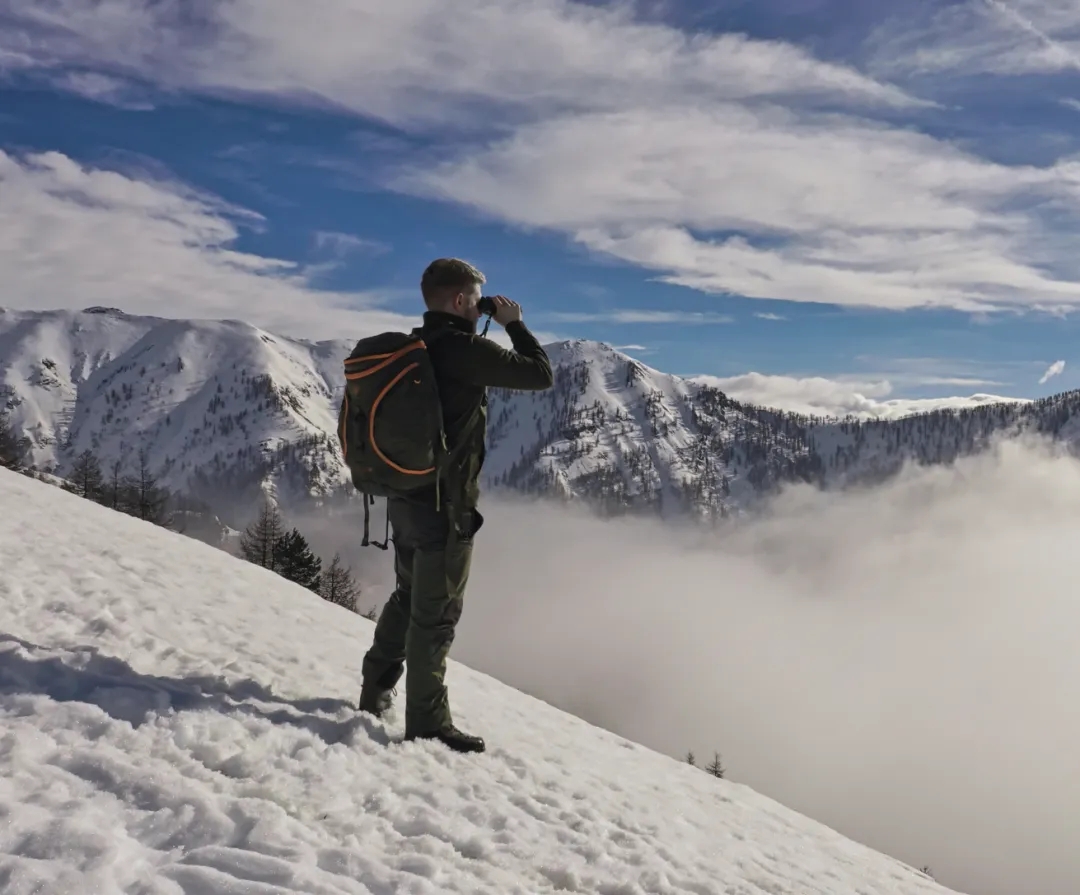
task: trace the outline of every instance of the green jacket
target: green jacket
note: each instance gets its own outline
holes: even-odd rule
[[[512,323],[505,328],[514,350],[508,350],[475,332],[475,324],[453,314],[429,311],[424,314],[420,333],[428,344],[428,351],[436,373],[448,445],[452,452],[459,447],[454,462],[448,470],[445,496],[458,512],[476,507],[479,495],[479,478],[486,454],[487,410],[487,387],[517,390],[543,390],[552,386],[553,376],[549,360],[541,345],[522,322]]]

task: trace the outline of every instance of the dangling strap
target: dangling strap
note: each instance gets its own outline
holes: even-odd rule
[[[486,337],[492,318],[491,316],[488,316],[483,329],[480,334],[482,338]]]
[[[389,537],[390,530],[389,511],[388,504],[386,514],[384,542],[371,541],[369,536],[370,524],[370,507],[374,505],[374,497],[366,492],[363,495],[364,516],[363,537],[361,545],[365,547],[371,545],[383,550],[387,550],[389,545],[390,538]]]
[[[361,546],[368,546],[370,542],[369,537],[370,515],[369,504],[370,495],[363,493],[362,497],[364,512],[363,537]]]
[[[384,551],[388,549],[390,538],[389,504],[387,499],[386,504],[385,517],[385,527],[384,542],[375,541],[371,543],[378,548],[384,550]],[[375,501],[372,498],[372,503]]]

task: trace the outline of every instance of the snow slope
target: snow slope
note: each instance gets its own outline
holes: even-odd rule
[[[204,545],[85,501],[39,482],[0,470],[0,505],[17,510],[0,515],[0,890],[7,895],[46,893],[173,895],[480,893],[533,895],[559,891],[628,895],[796,895],[907,895],[947,891],[913,870],[753,792],[604,732],[453,662],[447,677],[459,723],[487,735],[490,750],[482,756],[458,756],[433,743],[398,744],[400,721],[376,722],[354,712],[361,659],[373,625],[265,571]]]

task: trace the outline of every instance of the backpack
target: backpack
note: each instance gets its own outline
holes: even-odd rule
[[[399,497],[434,486],[437,494],[448,455],[441,405],[433,366],[419,329],[409,333],[389,332],[361,339],[344,362],[345,388],[338,417],[338,439],[353,485],[364,494],[364,546],[368,546],[369,506],[375,496]],[[388,539],[374,545],[387,550]]]

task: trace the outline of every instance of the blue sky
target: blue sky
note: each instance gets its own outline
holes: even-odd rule
[[[1080,14],[1049,0],[910,3],[825,0],[603,3],[402,0],[391,7],[357,0],[223,0],[193,8],[176,0],[0,0],[0,306],[35,308],[114,304],[132,312],[241,318],[285,332],[319,338],[408,324],[419,311],[418,278],[432,256],[459,254],[480,265],[494,290],[521,300],[530,326],[548,338],[584,337],[608,342],[666,372],[716,377],[737,396],[805,409],[886,411],[915,406],[909,399],[992,395],[1031,397],[1080,386],[1074,355],[1080,299]]]

